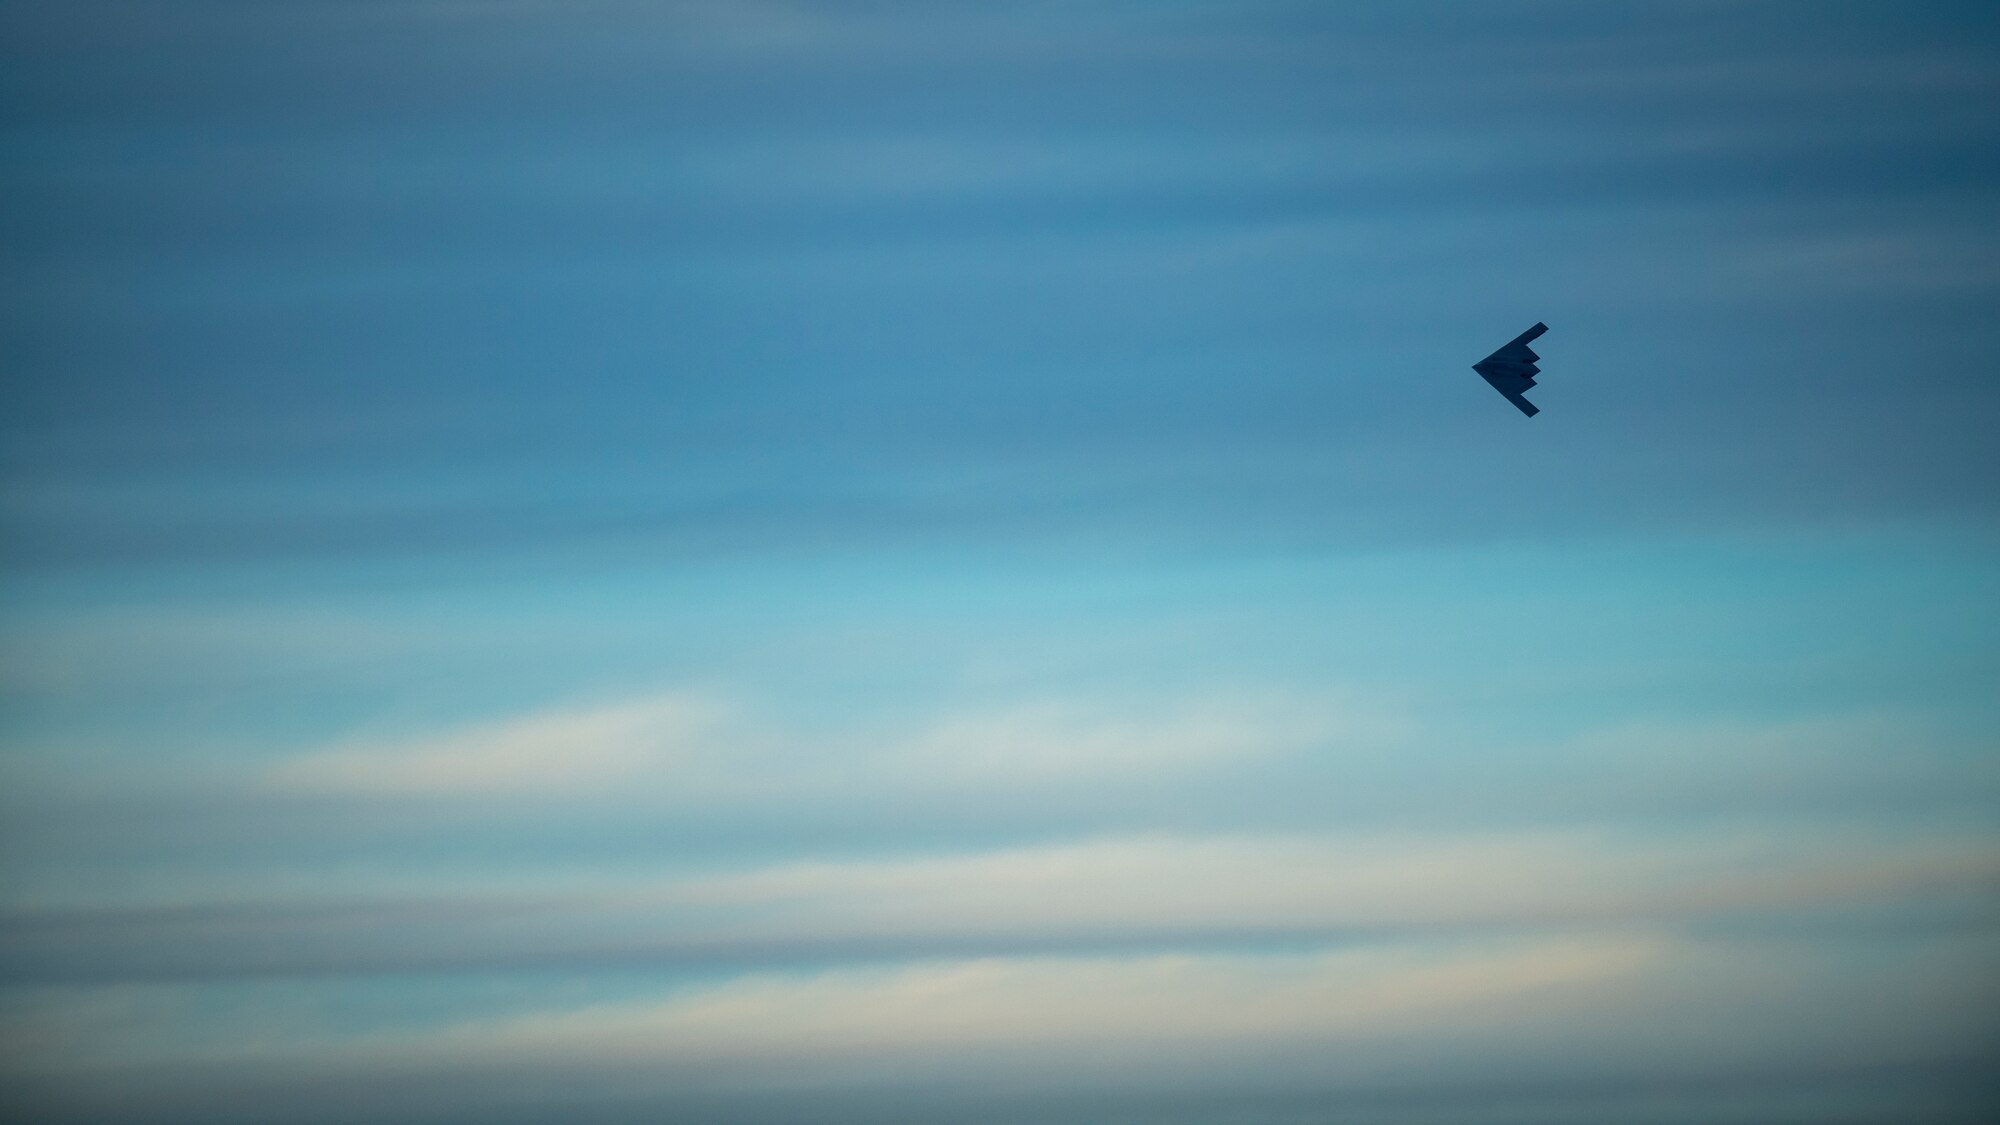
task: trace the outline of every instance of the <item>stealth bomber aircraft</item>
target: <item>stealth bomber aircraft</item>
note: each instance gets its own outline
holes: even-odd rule
[[[1540,373],[1537,362],[1540,357],[1528,347],[1528,343],[1547,331],[1546,324],[1538,323],[1472,367],[1485,380],[1526,415],[1532,417],[1540,411],[1523,397],[1524,392],[1535,385],[1535,376]]]

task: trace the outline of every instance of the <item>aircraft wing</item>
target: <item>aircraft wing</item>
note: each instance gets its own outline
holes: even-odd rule
[[[1472,367],[1475,371],[1526,415],[1531,417],[1540,411],[1523,397],[1524,392],[1535,385],[1535,376],[1541,372],[1537,364],[1539,357],[1527,344],[1547,331],[1546,325],[1539,322]]]

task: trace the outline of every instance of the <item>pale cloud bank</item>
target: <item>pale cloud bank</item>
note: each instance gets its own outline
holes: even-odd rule
[[[943,718],[891,754],[890,769],[972,782],[1027,783],[1180,772],[1229,765],[1331,745],[1373,744],[1401,734],[1402,723],[1385,709],[1336,696],[1321,700],[1221,694],[1182,699],[1155,708],[1120,710],[1065,701],[1036,701],[1008,708]]]
[[[31,1024],[0,1023],[16,1067],[45,1072],[75,1068],[68,1045],[96,1039],[107,1057],[137,1062],[282,1062],[291,1052],[308,1052],[332,1068],[501,1066],[726,1068],[746,1078],[774,1065],[797,1077],[862,1061],[977,1059],[991,1052],[1061,1055],[1079,1050],[1111,1055],[1302,1040],[1363,1041],[1448,1026],[1487,1025],[1527,1015],[1534,998],[1555,991],[1601,988],[1659,967],[1678,947],[1659,933],[1630,932],[1468,942],[1407,941],[1347,949],[1249,953],[1018,956],[923,959],[896,964],[760,971],[681,988],[636,980],[637,998],[582,1004],[559,995],[534,997],[524,1010],[403,1030],[342,1034],[306,1018],[273,1023],[250,1012],[222,1020],[206,1043],[160,1033],[187,1022],[183,992],[170,986],[117,987],[49,995],[28,1006]]]
[[[666,897],[690,907],[801,911],[815,931],[1040,933],[1143,929],[1337,932],[1370,929],[1671,920],[1749,910],[1838,906],[1982,887],[2000,878],[2000,855],[1988,839],[1943,835],[1913,838],[1827,829],[1761,833],[1684,831],[1660,834],[1570,829],[1519,832],[1118,838],[945,857],[800,864],[681,882]]]
[[[882,788],[1060,784],[1124,776],[1176,774],[1310,749],[1334,741],[1376,743],[1397,735],[1401,723],[1385,709],[1347,701],[1213,694],[1149,708],[1058,699],[1038,699],[932,717],[894,730],[804,729],[760,721],[743,704],[691,689],[593,707],[542,710],[425,735],[339,744],[291,758],[267,772],[266,786],[285,793],[364,796],[483,796],[600,790],[654,781],[661,796],[771,795],[849,788],[857,775]]]
[[[694,694],[672,694],[605,707],[543,712],[424,737],[335,747],[286,762],[270,772],[269,782],[280,789],[304,792],[424,796],[542,791],[600,787],[634,775],[669,770],[684,762],[723,718],[720,704]]]
[[[1489,833],[1115,837],[955,854],[794,861],[735,871],[667,873],[581,866],[469,877],[456,869],[398,874],[301,897],[295,880],[287,892],[157,905],[15,912],[0,950],[0,966],[23,980],[111,981],[470,971],[507,967],[750,967],[982,955],[1200,950],[1247,944],[1259,948],[1425,934],[1471,936],[1669,928],[1777,920],[1821,926],[1883,910],[1924,909],[1950,927],[1978,918],[2000,876],[2000,852],[1979,835],[1887,833],[1823,826],[1782,832],[1549,830]]]
[[[420,1045],[442,1056],[576,1057],[595,1060],[659,1058],[684,1063],[806,1062],[878,1051],[927,1052],[1033,1045],[1056,1050],[1118,1043],[1127,1047],[1315,1037],[1364,1038],[1433,1024],[1502,1016],[1508,1003],[1544,989],[1595,984],[1640,972],[1670,947],[1654,936],[1625,936],[1514,943],[1475,949],[1392,948],[1300,954],[981,959],[807,974],[753,975],[646,1004],[605,1006],[452,1029]]]
[[[458,1121],[484,1103],[509,1109],[579,1095],[631,1100],[611,1121],[702,1118],[702,1098],[760,1097],[778,1089],[803,1100],[759,1120],[797,1120],[815,1097],[868,1091],[939,1098],[942,1118],[1004,1086],[1060,1099],[1066,1093],[1151,1087],[1231,1101],[1248,1089],[1314,1092],[1323,1100],[1435,1089],[1447,1061],[1456,1085],[1486,1099],[1532,1099],[1537,1083],[1584,1093],[1641,1065],[1653,1083],[1729,1103],[1738,1078],[1769,1079],[1776,1091],[1824,1091],[1838,1074],[1935,1077],[1959,1082],[1970,1039],[1991,1026],[1985,952],[1964,939],[1921,947],[1925,956],[1845,960],[1837,949],[1780,940],[1701,938],[1645,929],[1443,940],[1405,939],[1352,948],[1246,953],[941,958],[890,965],[758,972],[697,984],[628,978],[620,999],[580,1000],[558,981],[535,990],[508,1011],[356,1033],[284,1005],[282,1022],[255,1005],[226,1016],[205,1043],[180,1037],[192,995],[132,990],[57,999],[38,1019],[94,1041],[99,1051],[90,1066],[31,1042],[7,1067],[26,1089],[56,1089],[72,1104],[173,1105],[172,1120],[240,1120],[273,1091],[323,1087],[352,1116],[379,1100]],[[339,1117],[288,1108],[271,1119]]]
[[[1336,684],[1312,691],[1210,687],[1159,697],[1031,694],[904,709],[889,716],[769,706],[764,692],[685,686],[600,704],[524,710],[454,727],[379,737],[352,737],[290,756],[265,769],[257,782],[263,797],[380,801],[444,800],[518,824],[523,815],[557,816],[575,800],[602,810],[764,810],[775,822],[808,820],[842,808],[901,815],[910,801],[966,804],[967,815],[1031,820],[1039,809],[1097,826],[1095,835],[1142,828],[1143,815],[1110,825],[1101,814],[1131,807],[1140,786],[1165,795],[1159,809],[1213,808],[1215,792],[1263,793],[1300,826],[1431,823],[1444,808],[1471,822],[1578,823],[1677,815],[1691,808],[1823,818],[1893,798],[1934,802],[1949,791],[1963,804],[2000,789],[2000,777],[1962,731],[1921,715],[1879,710],[1836,710],[1767,719],[1627,719],[1560,735],[1490,734],[1449,713],[1415,717],[1421,704],[1379,698]],[[1313,786],[1318,814],[1300,803],[1302,784]],[[1469,756],[1466,740],[1482,740],[1488,748]],[[1099,815],[1077,814],[1080,800]]]

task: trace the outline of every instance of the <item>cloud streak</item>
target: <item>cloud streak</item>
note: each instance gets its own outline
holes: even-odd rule
[[[300,1122],[398,1106],[413,1120],[453,1120],[495,1111],[509,1121],[567,1103],[591,1120],[636,1121],[663,1111],[720,1114],[739,1121],[792,1120],[808,1105],[829,1121],[865,1120],[890,1106],[925,1114],[990,1113],[1060,1120],[1095,1120],[1107,1108],[1177,1122],[1264,1110],[1272,1121],[1345,1120],[1425,1111],[1446,1122],[1502,1121],[1522,1112],[1641,1112],[1667,1102],[1703,1115],[1754,1107],[1809,1114],[1857,1096],[1911,1106],[1905,1084],[1923,1083],[1940,1109],[1978,1098],[1965,1036],[1991,1029],[1979,988],[1940,1005],[1930,996],[1979,961],[1964,941],[1929,947],[1927,956],[1884,967],[1785,942],[1718,942],[1642,932],[1275,953],[954,959],[891,967],[761,973],[585,1005],[546,995],[532,1009],[405,1030],[342,1034],[297,1027],[276,1044],[251,1038],[256,1021],[199,1051],[171,1040],[173,1000],[114,999],[49,1020],[120,1045],[117,1064],[89,1069],[90,1085],[54,1086],[72,1066],[37,1051],[16,1058],[14,1087],[48,1109],[100,1113],[105,1120],[246,1120],[259,1111]],[[266,1090],[340,1089],[331,1101],[289,1099],[275,1110]],[[1856,1004],[1874,1012],[1872,1024],[1827,1017]],[[90,1029],[122,1009],[125,1022]]]
[[[345,898],[320,895],[14,913],[7,917],[0,967],[17,980],[179,979],[488,970],[507,967],[736,966],[1068,951],[1210,949],[1240,943],[1268,947],[1413,934],[1482,934],[1770,922],[1840,927],[1898,908],[1932,910],[1945,928],[1981,924],[1981,902],[2000,881],[2000,854],[1980,835],[1875,833],[1825,827],[1809,830],[1639,833],[1569,830],[1499,833],[1111,838],[940,856],[795,862],[733,871],[660,875],[576,867],[538,879],[516,873],[499,888],[477,893],[448,871],[429,876],[429,893]]]
[[[277,794],[362,797],[477,797],[599,791],[618,786],[632,800],[767,799],[787,792],[845,790],[854,771],[868,775],[872,786],[914,792],[995,784],[1012,788],[1099,783],[1115,777],[1163,778],[1291,755],[1337,743],[1377,744],[1400,735],[1404,725],[1385,709],[1355,703],[1221,696],[1185,700],[1151,712],[1048,698],[948,715],[910,730],[788,730],[758,723],[737,704],[693,691],[591,707],[559,709],[403,739],[342,744],[293,756],[265,773],[266,785]],[[775,770],[791,775],[790,784],[772,785]]]
[[[673,695],[599,708],[545,713],[457,731],[436,737],[336,747],[290,760],[269,772],[268,783],[279,791],[403,797],[509,794],[599,789],[640,777],[670,774],[690,759],[723,718],[721,704],[691,695]]]

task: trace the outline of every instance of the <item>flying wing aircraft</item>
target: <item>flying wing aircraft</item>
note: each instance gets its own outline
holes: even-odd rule
[[[1540,411],[1523,397],[1524,392],[1535,385],[1535,376],[1541,373],[1536,363],[1540,357],[1528,347],[1528,343],[1547,331],[1546,324],[1538,323],[1472,367],[1484,379],[1526,415],[1532,417]]]

